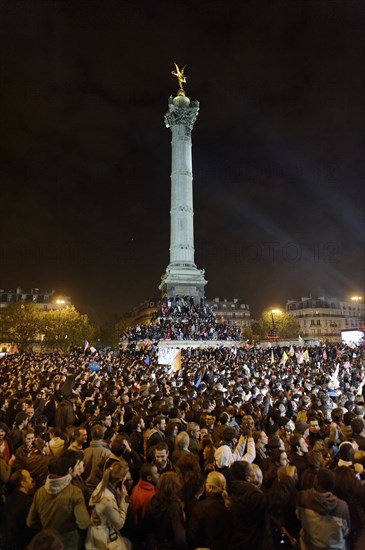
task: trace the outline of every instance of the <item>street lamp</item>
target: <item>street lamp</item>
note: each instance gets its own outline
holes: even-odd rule
[[[273,309],[269,312],[271,313],[272,325],[271,333],[272,337],[277,337],[277,330],[275,324],[274,314],[281,314],[281,310],[279,309]]]

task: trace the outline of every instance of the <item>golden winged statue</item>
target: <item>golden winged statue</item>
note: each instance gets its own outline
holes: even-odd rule
[[[186,78],[184,74],[184,71],[186,67],[186,65],[180,70],[177,64],[175,63],[174,63],[176,70],[171,72],[172,75],[177,77],[179,85],[180,91],[184,92],[183,85],[185,82],[186,84]]]

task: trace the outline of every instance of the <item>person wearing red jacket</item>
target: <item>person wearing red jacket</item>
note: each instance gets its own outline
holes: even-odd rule
[[[137,527],[144,518],[146,509],[148,504],[156,492],[155,488],[159,478],[158,468],[152,463],[144,463],[140,470],[140,478],[137,484],[131,493],[130,500],[132,507],[134,523]]]

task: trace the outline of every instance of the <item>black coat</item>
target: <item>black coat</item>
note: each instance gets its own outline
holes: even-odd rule
[[[232,532],[230,542],[226,550],[246,550],[250,549],[261,550],[272,550],[272,545],[271,534],[269,526],[269,521],[266,496],[255,486],[251,483],[243,481],[234,481],[232,484],[232,504],[231,508],[232,518]]]
[[[4,547],[8,550],[22,550],[26,548],[32,538],[36,533],[33,529],[29,529],[26,524],[26,520],[29,509],[32,503],[32,497],[20,491],[14,491],[6,500],[3,511],[4,533]]]
[[[187,550],[186,538],[186,534],[184,522],[184,515],[182,505],[179,500],[164,501],[163,502],[157,494],[152,498],[147,507],[145,519],[148,538],[152,548],[159,550]]]
[[[56,426],[64,431],[67,426],[73,425],[76,419],[73,407],[72,401],[65,397],[59,404],[57,409],[56,420]]]
[[[191,515],[188,527],[188,540],[190,548],[194,549],[200,547],[209,548],[212,550],[221,550],[226,548],[230,539],[231,527],[231,514],[230,510],[226,508],[221,494],[217,493],[208,493],[205,499],[196,503]]]

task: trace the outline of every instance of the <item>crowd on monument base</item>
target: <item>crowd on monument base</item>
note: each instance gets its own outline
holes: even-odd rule
[[[133,326],[125,330],[121,337],[121,341],[133,342],[148,339],[155,341],[163,339],[172,340],[191,340],[196,341],[219,340],[232,341],[241,339],[241,330],[238,325],[219,321],[215,315],[211,307],[207,305],[204,298],[200,299],[199,303],[195,303],[193,298],[188,296],[176,296],[173,298],[166,298],[159,304],[157,312],[153,316],[150,323]]]
[[[365,547],[365,497],[364,474],[365,454],[364,349],[339,345],[287,351],[285,361],[282,349],[264,350],[257,346],[238,349],[228,347],[182,350],[182,367],[177,372],[157,363],[157,346],[150,344],[146,349],[88,355],[79,349],[67,355],[18,354],[4,358],[0,365],[0,465],[2,548],[92,549],[127,548],[155,550],[208,548],[218,550],[295,548],[310,549],[359,549]],[[91,359],[100,365],[99,372],[93,372],[89,367]]]

